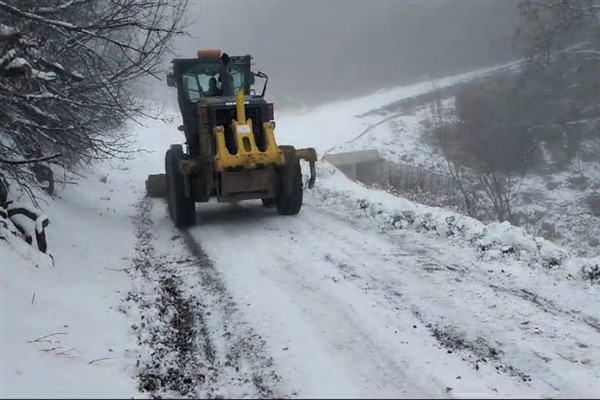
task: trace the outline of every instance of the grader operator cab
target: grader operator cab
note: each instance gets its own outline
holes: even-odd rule
[[[173,71],[166,76],[168,85],[176,88],[183,124],[178,128],[184,132],[186,149],[180,144],[171,145],[165,156],[165,174],[150,175],[146,183],[147,194],[152,197],[167,197],[170,216],[177,227],[191,226],[196,223],[195,202],[207,202],[214,197],[220,202],[233,202],[260,198],[265,207],[275,207],[280,215],[295,215],[300,211],[303,199],[303,183],[300,159],[308,160],[310,167],[309,189],[313,187],[315,180],[316,151],[312,148],[296,149],[292,146],[277,144],[274,132],[275,126],[273,105],[264,99],[268,78],[264,73],[251,71],[251,56],[229,56],[219,50],[198,51],[197,58],[173,60]],[[265,79],[262,91],[258,96],[252,87],[256,77]]]

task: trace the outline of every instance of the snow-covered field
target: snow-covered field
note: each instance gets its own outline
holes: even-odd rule
[[[77,186],[67,188],[44,210],[52,222],[48,230],[51,259],[17,242],[0,240],[1,330],[0,397],[194,397],[462,397],[600,397],[600,285],[590,282],[581,271],[600,263],[600,259],[576,258],[571,251],[504,224],[487,225],[449,211],[427,207],[351,182],[327,163],[320,163],[316,188],[305,192],[304,208],[297,217],[283,217],[253,201],[227,206],[213,202],[197,205],[198,225],[182,232],[172,227],[164,201],[144,198],[145,176],[162,171],[164,151],[170,143],[182,142],[178,118],[171,126],[149,120],[147,127],[135,127],[139,142],[149,151],[133,161],[93,167]],[[353,139],[374,121],[354,117],[403,97],[430,90],[429,83],[390,91],[317,109],[313,114],[278,116],[277,130],[280,143],[316,147],[319,154]]]

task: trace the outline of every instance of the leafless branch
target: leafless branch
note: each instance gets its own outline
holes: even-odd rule
[[[24,160],[9,160],[1,158],[0,159],[0,163],[2,163],[14,165],[31,164],[55,159],[61,156],[61,154],[60,153],[52,155],[40,157],[32,159]]]

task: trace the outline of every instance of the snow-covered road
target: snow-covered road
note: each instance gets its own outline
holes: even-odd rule
[[[226,298],[236,306],[234,325],[251,327],[266,343],[261,352],[273,357],[272,368],[281,379],[272,382],[275,393],[305,397],[403,397],[560,396],[564,394],[587,397],[598,395],[600,332],[593,318],[593,304],[584,312],[575,312],[556,295],[556,282],[546,282],[516,263],[491,263],[477,260],[476,250],[454,244],[448,245],[412,232],[379,233],[365,222],[347,219],[312,203],[310,195],[300,216],[284,218],[254,202],[232,206],[211,204],[198,206],[199,225],[183,235],[188,248],[201,245],[210,261]],[[168,231],[168,219],[157,214],[158,224]],[[212,340],[220,340],[218,327],[211,335]],[[200,299],[206,297],[201,289],[194,294]],[[535,278],[537,287],[529,286]]]
[[[154,267],[146,278],[139,276],[140,314],[155,320],[155,334],[139,333],[150,351],[142,353],[141,364],[155,366],[140,375],[164,374],[169,367],[178,372],[176,395],[197,394],[202,396],[399,397],[597,397],[600,393],[600,315],[596,305],[600,294],[598,285],[582,284],[581,279],[562,279],[561,267],[554,271],[529,251],[539,245],[500,226],[496,234],[502,240],[485,249],[467,237],[442,237],[422,229],[381,229],[381,216],[395,208],[405,211],[415,207],[405,201],[369,191],[323,165],[314,191],[306,191],[303,209],[298,216],[284,217],[254,201],[230,205],[214,203],[197,204],[198,225],[182,232],[174,229],[162,200],[144,200],[146,217],[134,220],[149,222],[145,229],[153,250],[140,252]],[[160,170],[163,151],[173,139],[147,131],[144,145],[157,152],[134,162],[129,173],[131,184],[138,187],[146,174]],[[187,317],[160,318],[164,303],[174,304],[173,290],[164,290],[164,281],[177,286],[178,298],[186,298]],[[190,349],[181,359],[178,333],[187,329]],[[363,210],[369,206],[361,200],[382,205],[375,218]],[[309,138],[298,135],[292,144],[309,145]],[[428,208],[438,220],[448,219],[445,213]],[[465,232],[479,223],[466,219]],[[168,389],[163,376],[162,384],[145,389]],[[183,329],[178,324],[187,318],[192,318]],[[162,353],[157,358],[156,348],[169,349]]]

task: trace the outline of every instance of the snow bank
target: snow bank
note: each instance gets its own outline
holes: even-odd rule
[[[119,193],[129,193],[134,196],[126,175],[111,188],[100,183],[100,176],[105,168],[99,168],[94,174],[62,192],[60,200],[51,200],[38,222],[28,220],[32,233],[46,216],[53,222],[46,230],[50,256],[40,252],[13,233],[17,230],[9,220],[0,220],[0,396],[9,398],[16,397],[72,398],[93,396],[104,397],[131,397],[139,395],[133,373],[135,340],[128,332],[128,317],[118,311],[120,299],[131,284],[123,268],[130,266],[128,258],[133,251],[134,235],[131,231],[129,197]],[[115,200],[107,200],[110,194]]]
[[[42,267],[46,268],[52,266],[52,260],[50,256],[40,252],[34,247],[25,242],[21,237],[17,229],[10,219],[1,218],[0,223],[0,273],[4,281],[5,268],[10,265],[18,264],[28,266],[25,268],[31,268],[32,265],[37,268]],[[32,228],[31,234],[34,238],[33,229],[37,228],[36,222],[29,221]],[[19,261],[15,261],[18,257]]]
[[[459,240],[467,242],[480,250],[482,259],[500,259],[504,257],[515,257],[533,268],[540,268],[563,278],[589,279],[590,270],[600,263],[600,257],[590,258],[575,257],[570,251],[542,238],[530,236],[524,229],[510,225],[509,222],[485,224],[475,219],[444,209],[422,205],[390,194],[383,191],[370,189],[360,184],[351,181],[337,169],[327,162],[321,162],[318,167],[318,176],[317,183],[311,195],[318,206],[344,215],[363,220],[373,220],[381,231],[409,229],[446,240]]]
[[[67,296],[64,290],[66,285],[73,282],[60,282],[56,276],[56,271],[44,268],[35,268],[43,264],[49,266],[48,257],[36,252],[21,239],[8,243],[4,240],[0,240],[1,355],[0,390],[2,397],[60,397],[68,394],[69,397],[84,396],[102,389],[96,375],[107,370],[99,362],[97,368],[89,365],[87,348],[75,343],[74,331],[80,323],[74,312],[69,319],[69,314],[86,302],[86,296],[90,296],[85,286],[80,286],[78,296]],[[87,347],[100,346],[101,342],[91,334],[87,337],[79,338],[89,342]],[[112,391],[112,395],[119,396],[119,389],[108,386],[104,391]],[[92,316],[98,313],[99,309],[90,307],[86,314]]]

